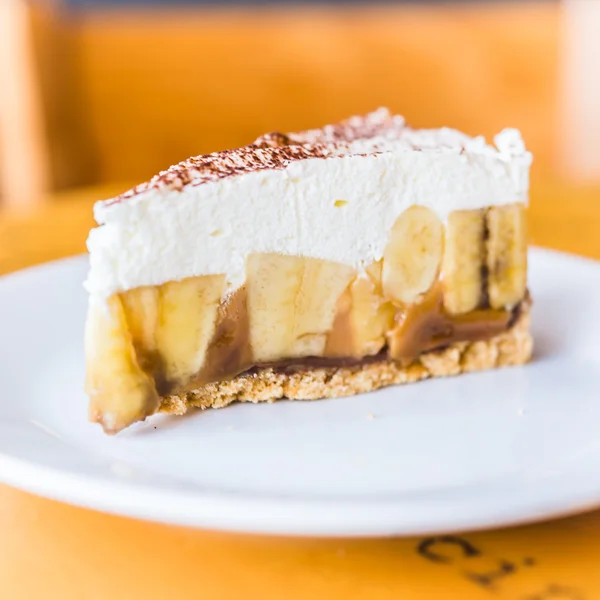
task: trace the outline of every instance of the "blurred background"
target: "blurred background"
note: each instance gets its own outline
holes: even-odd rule
[[[191,155],[242,145],[268,130],[294,130],[317,126],[386,105],[417,127],[449,126],[490,137],[505,126],[519,127],[535,157],[532,177],[543,188],[575,182],[594,187],[600,180],[600,0],[489,0],[385,2],[289,1],[46,0],[0,0],[0,207],[29,207],[58,201],[79,190],[92,189],[98,198],[112,195]]]

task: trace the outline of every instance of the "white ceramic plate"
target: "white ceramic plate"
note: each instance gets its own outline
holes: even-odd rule
[[[0,479],[15,486],[70,503],[134,517],[184,525],[254,532],[323,535],[417,534],[497,526],[567,514],[600,505],[600,263],[538,249],[531,253],[530,284],[534,298],[534,333],[537,344],[535,360],[528,366],[390,388],[361,396],[315,402],[281,402],[270,405],[237,405],[217,411],[195,412],[185,417],[157,417],[111,438],[86,421],[87,401],[82,391],[84,367],[82,341],[87,296],[81,287],[88,261],[82,256],[0,278]]]

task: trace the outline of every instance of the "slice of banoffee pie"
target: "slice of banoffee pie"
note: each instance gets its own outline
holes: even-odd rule
[[[86,333],[87,388],[91,418],[112,434],[157,412],[182,414],[190,407],[222,407],[230,403],[339,397],[432,377],[525,363],[531,357],[532,341],[529,332],[526,214],[531,159],[517,130],[507,129],[495,137],[495,147],[451,129],[417,130],[407,127],[403,119],[382,110],[319,129],[287,134],[269,133],[246,147],[190,158],[117,198],[97,203],[94,213],[99,226],[91,231],[88,242],[91,266],[86,286],[90,296]]]

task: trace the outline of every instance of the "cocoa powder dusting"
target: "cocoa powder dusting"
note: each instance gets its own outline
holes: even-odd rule
[[[387,111],[383,109],[364,116],[356,116],[334,125],[328,125],[322,128],[287,134],[276,132],[269,133],[260,137],[253,143],[243,147],[192,157],[161,172],[150,180],[135,187],[113,199],[106,201],[107,206],[113,205],[151,190],[181,191],[188,186],[195,186],[218,181],[224,178],[254,172],[285,169],[291,162],[314,158],[330,158],[347,153],[352,142],[371,139],[380,136],[398,136],[405,127],[403,118],[391,116]]]

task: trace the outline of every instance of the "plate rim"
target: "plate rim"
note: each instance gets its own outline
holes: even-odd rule
[[[76,507],[124,517],[170,525],[237,533],[299,537],[334,538],[405,537],[449,534],[520,526],[585,513],[600,506],[600,480],[593,490],[543,503],[537,499],[524,503],[505,504],[501,510],[496,507],[493,512],[495,521],[491,521],[490,511],[478,510],[479,501],[467,507],[462,503],[458,508],[469,516],[455,517],[450,525],[448,507],[433,520],[427,512],[416,520],[414,510],[407,519],[406,504],[369,499],[349,502],[307,501],[290,501],[274,496],[257,500],[248,494],[235,499],[232,495],[161,490],[151,486],[113,481],[80,474],[68,473],[57,468],[47,467],[0,452],[0,471],[3,483],[27,492]],[[244,516],[240,517],[240,508],[243,504]],[[377,515],[365,520],[365,514]],[[177,511],[168,508],[177,504]]]

